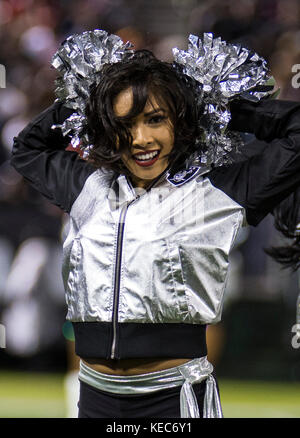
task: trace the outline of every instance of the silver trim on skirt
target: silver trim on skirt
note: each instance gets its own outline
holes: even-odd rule
[[[195,394],[192,385],[206,380],[206,389],[203,410],[203,418],[223,418],[221,405],[217,388],[216,382],[212,374],[213,368],[212,364],[204,357],[194,359],[182,365],[164,370],[144,374],[125,376],[104,374],[94,370],[80,360],[79,380],[100,390],[116,394],[146,394],[170,388],[181,386],[180,397],[180,406],[181,418],[200,418],[199,410]]]

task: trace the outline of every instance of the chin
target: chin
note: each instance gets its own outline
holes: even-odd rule
[[[158,171],[156,172],[152,172],[141,174],[134,174],[135,177],[146,182],[150,182],[154,179],[158,177],[162,172],[163,171]]]
[[[145,169],[137,168],[134,166],[131,167],[127,166],[130,171],[132,178],[136,182],[137,186],[141,184],[141,185],[145,185],[150,184],[152,180],[153,180],[163,173],[167,168],[169,166],[165,165],[167,166],[161,166],[154,169]]]

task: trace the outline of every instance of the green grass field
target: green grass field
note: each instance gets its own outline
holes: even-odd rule
[[[0,372],[0,418],[64,418],[66,414],[63,383],[65,376],[54,374],[37,374]],[[281,383],[257,382],[219,380],[224,417],[231,418],[300,418],[300,383],[291,383],[287,384]]]

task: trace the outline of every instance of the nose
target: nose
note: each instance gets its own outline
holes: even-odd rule
[[[139,123],[134,125],[131,130],[131,133],[133,141],[132,142],[132,146],[138,147],[139,145],[142,149],[143,148],[152,144],[153,142],[153,136],[150,128],[148,127],[143,123]]]

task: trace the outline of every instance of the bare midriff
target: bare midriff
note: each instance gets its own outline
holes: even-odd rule
[[[106,374],[117,375],[135,375],[148,373],[163,370],[181,365],[191,360],[192,359],[169,359],[153,358],[131,359],[123,359],[117,360],[113,359],[109,360],[101,359],[87,359],[81,358],[84,363],[88,366],[96,371]]]

